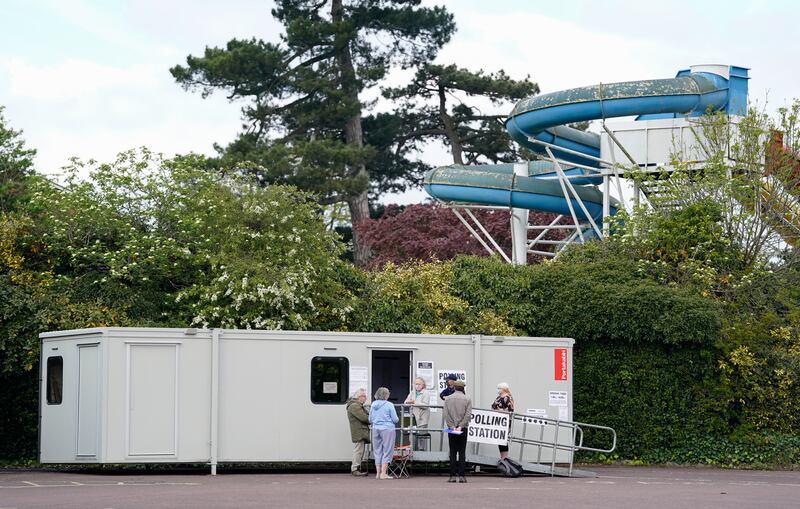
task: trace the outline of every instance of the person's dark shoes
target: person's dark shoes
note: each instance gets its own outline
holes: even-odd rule
[[[368,475],[367,472],[362,472],[358,470],[352,470],[351,473],[354,476],[364,476]]]
[[[465,476],[459,476],[458,481],[460,483],[467,483],[467,480]]]
[[[450,483],[454,483],[458,482],[456,477],[454,476],[450,476],[447,482]]]

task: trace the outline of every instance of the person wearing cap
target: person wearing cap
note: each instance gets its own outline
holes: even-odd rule
[[[448,438],[450,454],[450,475],[448,482],[466,483],[465,472],[465,459],[468,431],[468,425],[470,421],[472,412],[472,403],[470,398],[465,395],[465,381],[458,380],[453,383],[454,392],[445,399],[443,415],[443,419],[445,426],[459,433],[449,433]]]
[[[445,379],[448,386],[441,392],[439,396],[441,400],[445,400],[445,398],[451,395],[454,391],[453,386],[454,382],[458,380],[457,376],[450,372]]]

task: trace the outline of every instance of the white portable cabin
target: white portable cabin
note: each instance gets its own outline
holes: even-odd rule
[[[572,420],[572,339],[519,337],[196,329],[128,328],[97,328],[41,333],[40,462],[45,463],[210,463],[214,472],[218,462],[349,462],[353,452],[344,404],[353,390],[364,386],[370,398],[378,386],[387,386],[392,392],[391,400],[402,404],[418,374],[438,379],[453,371],[466,378],[466,392],[476,408],[488,408],[494,400],[499,381],[511,384],[518,414],[526,411],[559,420]],[[433,412],[430,428],[441,427],[441,412]],[[568,451],[558,451],[556,461],[569,463]],[[511,454],[519,454],[519,444],[512,444]],[[431,397],[431,404],[441,404],[437,397]],[[482,445],[489,451],[497,446]],[[550,462],[552,456],[538,458]]]

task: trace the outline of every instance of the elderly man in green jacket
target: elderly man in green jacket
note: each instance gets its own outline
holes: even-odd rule
[[[368,473],[360,471],[360,468],[364,454],[365,444],[370,441],[369,418],[369,413],[365,403],[367,398],[365,390],[363,388],[356,391],[346,403],[346,409],[350,427],[351,437],[354,447],[351,469],[352,476],[364,476]]]

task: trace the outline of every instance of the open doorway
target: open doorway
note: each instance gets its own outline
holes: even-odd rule
[[[395,404],[403,403],[410,390],[411,384],[411,370],[412,352],[395,350],[372,350],[372,390],[370,398],[379,387],[385,387],[389,389],[390,393],[389,401]]]

